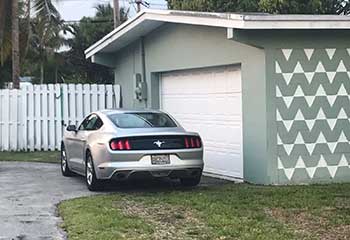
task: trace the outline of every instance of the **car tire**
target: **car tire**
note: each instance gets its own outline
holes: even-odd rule
[[[98,179],[97,179],[94,167],[93,160],[91,153],[88,152],[86,156],[85,176],[87,187],[90,191],[97,191],[102,190],[102,181]]]
[[[66,151],[64,146],[62,143],[60,157],[61,171],[63,176],[68,177],[72,176],[73,174],[73,173],[70,169],[68,163],[68,161]]]
[[[196,186],[200,183],[201,179],[201,176],[196,176],[198,177],[186,178],[181,178],[180,181],[182,186],[188,187],[192,187]]]

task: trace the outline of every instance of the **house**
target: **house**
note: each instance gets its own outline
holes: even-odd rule
[[[231,179],[239,179],[258,184],[291,184],[350,181],[350,121],[350,104],[349,100],[350,88],[350,18],[346,16],[316,15],[287,15],[208,13],[162,10],[140,12],[136,17],[126,22],[85,51],[86,57],[91,58],[93,62],[114,68],[115,74],[115,82],[121,85],[123,108],[159,108],[174,115],[185,128],[200,132],[205,146],[205,172],[210,175]]]

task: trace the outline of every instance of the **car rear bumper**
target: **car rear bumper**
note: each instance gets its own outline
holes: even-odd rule
[[[140,160],[136,161],[120,161],[106,162],[99,164],[96,168],[96,174],[99,179],[107,179],[122,180],[131,178],[154,177],[170,177],[175,178],[188,177],[198,175],[202,173],[203,168],[204,164],[202,159],[181,159],[175,154],[170,154],[170,164],[162,165],[153,165],[151,162],[151,155],[147,155],[143,156]]]
[[[201,176],[203,168],[187,168],[185,169],[171,169],[169,170],[165,169],[159,170],[161,169],[153,170],[147,169],[143,170],[137,169],[139,170],[116,170],[111,178],[113,180],[120,181],[132,179],[143,179],[154,178],[169,177],[174,179],[179,178],[188,178]]]

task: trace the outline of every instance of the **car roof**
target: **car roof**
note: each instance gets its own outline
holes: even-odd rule
[[[101,113],[105,115],[109,115],[119,113],[163,113],[162,111],[150,109],[104,109],[106,110],[101,110],[96,113]]]

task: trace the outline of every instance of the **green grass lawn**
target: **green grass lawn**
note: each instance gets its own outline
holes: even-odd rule
[[[38,162],[55,163],[59,163],[59,152],[0,152],[0,161],[10,161],[31,162]]]
[[[62,226],[68,233],[69,239],[92,239],[96,240],[121,239],[269,239],[350,239],[350,184],[274,187],[254,186],[246,184],[225,184],[220,186],[211,186],[188,189],[177,187],[139,191],[131,189],[112,194],[89,197],[66,201],[59,205],[59,211],[64,220]]]

